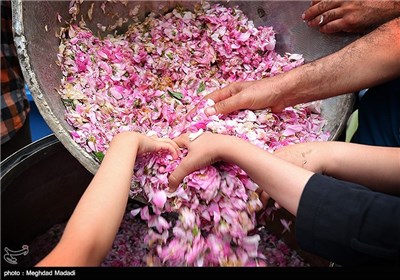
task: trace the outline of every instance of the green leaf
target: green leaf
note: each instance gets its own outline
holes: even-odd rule
[[[183,99],[183,94],[179,92],[175,92],[170,90],[168,90],[168,93],[173,97],[179,100]]]
[[[67,99],[61,98],[62,101],[65,107],[72,107],[73,110],[74,108],[75,110],[76,106],[73,99]]]
[[[199,233],[200,232],[198,227],[196,226],[198,225],[194,225],[194,229],[193,227],[192,232],[193,236],[197,236]]]
[[[168,58],[172,60],[173,58],[173,54],[172,53],[168,53],[166,54]]]
[[[73,100],[68,98],[69,99],[62,98],[61,99],[64,104],[65,105],[69,105],[70,107],[73,103]]]
[[[94,154],[99,161],[101,162],[103,160],[104,156],[105,156],[103,152],[94,152]]]
[[[197,88],[197,93],[199,93],[205,90],[205,83],[202,81],[200,84],[198,90]]]

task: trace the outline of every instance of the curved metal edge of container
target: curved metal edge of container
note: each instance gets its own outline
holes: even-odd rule
[[[35,69],[31,61],[29,50],[30,44],[25,35],[25,28],[23,14],[23,4],[27,3],[31,4],[40,5],[40,3],[31,3],[19,0],[16,1],[12,1],[12,14],[14,33],[14,40],[17,50],[23,74],[26,82],[32,94],[34,100],[43,118],[55,135],[72,155],[86,168],[93,174],[98,170],[98,163],[76,143],[71,138],[66,123],[60,123],[64,120],[52,109],[52,104],[43,88],[43,86],[37,77]],[[50,64],[48,71],[56,71],[55,69],[51,69]]]
[[[97,171],[99,164],[89,153],[72,140],[69,131],[73,129],[64,119],[61,101],[55,99],[55,86],[60,83],[53,78],[60,76],[60,69],[55,65],[56,54],[51,58],[53,49],[58,49],[57,39],[54,34],[60,25],[56,19],[57,8],[66,6],[71,1],[40,1],[36,2],[16,0],[12,2],[13,18],[13,24],[17,49],[24,76],[31,91],[34,100],[42,116],[56,136],[71,154],[88,170],[93,174]],[[280,1],[232,1],[228,2],[218,1],[231,6],[243,2],[242,7],[248,10],[256,24],[272,21],[276,24],[278,47],[283,51],[287,51],[288,47],[294,45],[299,46],[307,61],[313,60],[333,52],[356,39],[356,36],[327,36],[307,27],[300,19],[301,12],[309,5],[304,1],[286,1],[287,3]],[[328,99],[323,101],[322,115],[329,121],[324,129],[331,132],[330,140],[336,140],[343,130],[354,103],[355,97],[354,93]],[[132,3],[142,3],[146,9],[152,9],[159,1],[131,1],[128,5]],[[197,1],[165,1],[169,5],[176,3],[191,5]],[[273,13],[283,4],[289,9],[285,9],[285,13]],[[59,12],[65,18],[69,16],[66,8]],[[89,7],[89,3],[84,2],[86,9]],[[312,37],[314,42],[310,42],[309,37]],[[296,36],[295,40],[288,36]],[[46,33],[45,28],[50,28]],[[286,21],[288,26],[282,23]],[[258,5],[253,8],[251,5]]]

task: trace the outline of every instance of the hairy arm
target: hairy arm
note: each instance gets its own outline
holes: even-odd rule
[[[295,69],[285,74],[284,78],[282,94],[285,106],[291,106],[296,104],[330,97],[352,92],[377,85],[399,76],[400,72],[400,17],[387,23],[337,52],[328,56]]]
[[[388,21],[400,16],[400,1],[387,1],[367,0],[357,1],[337,0],[333,1],[327,0],[312,1],[311,6],[306,10],[302,16],[309,26],[314,27],[319,27],[319,30],[324,33],[347,32],[367,32]]]
[[[279,112],[287,107],[302,103],[323,99],[357,91],[378,85],[400,76],[400,17],[383,25],[337,52],[279,75],[256,81],[239,82],[231,84],[204,97],[213,100],[216,104],[205,109],[207,115],[221,114],[228,114],[239,109],[259,109],[270,108],[275,112]]]

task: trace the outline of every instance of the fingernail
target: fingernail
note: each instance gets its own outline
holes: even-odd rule
[[[211,116],[211,115],[215,115],[216,113],[215,107],[209,107],[205,109],[205,111],[206,115]]]
[[[173,187],[168,187],[166,190],[167,194],[172,194],[177,190],[172,188]]]
[[[304,21],[305,17],[305,13],[302,14],[302,18]]]

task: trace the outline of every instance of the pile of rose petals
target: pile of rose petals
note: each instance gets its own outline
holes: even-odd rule
[[[122,131],[136,131],[149,135],[173,138],[187,131],[195,132],[201,129],[217,133],[237,136],[271,152],[288,144],[311,141],[327,140],[329,135],[322,130],[325,123],[318,111],[319,104],[308,104],[286,108],[282,113],[274,114],[267,109],[255,111],[245,110],[229,114],[209,117],[204,114],[204,107],[211,102],[203,99],[205,95],[232,82],[265,78],[290,70],[303,63],[302,55],[286,53],[282,56],[275,52],[275,34],[272,27],[257,27],[238,9],[205,3],[189,11],[178,7],[166,14],[157,16],[152,12],[141,22],[133,21],[126,33],[100,38],[84,26],[70,25],[61,36],[58,59],[63,75],[59,93],[66,107],[65,118],[75,130],[71,131],[72,139],[101,162],[113,136]],[[264,265],[267,257],[259,249],[260,235],[251,234],[256,227],[255,212],[262,206],[255,191],[258,187],[239,167],[231,164],[219,163],[202,169],[187,176],[175,193],[167,193],[168,177],[185,155],[184,150],[180,159],[174,160],[168,154],[151,154],[138,158],[132,182],[131,197],[139,195],[148,200],[148,205],[131,213],[148,222],[148,231],[145,237],[148,251],[147,265],[190,266]],[[165,216],[165,212],[176,212],[178,217],[175,221]],[[187,115],[194,108],[196,113]]]
[[[139,267],[146,266],[147,244],[143,242],[143,236],[146,235],[148,229],[147,224],[138,217],[132,217],[129,211],[139,206],[134,203],[129,203],[125,214],[111,249],[101,265],[107,267]],[[264,265],[276,267],[295,267],[310,266],[299,255],[296,251],[288,247],[283,241],[266,229],[262,227],[256,230],[260,236],[259,250],[266,256]],[[28,244],[29,248],[29,255],[18,258],[18,264],[22,266],[33,266],[46,256],[56,245],[60,239],[65,227],[66,223],[61,223],[53,226],[44,233],[38,236]],[[168,214],[170,219],[176,219],[172,214]]]

